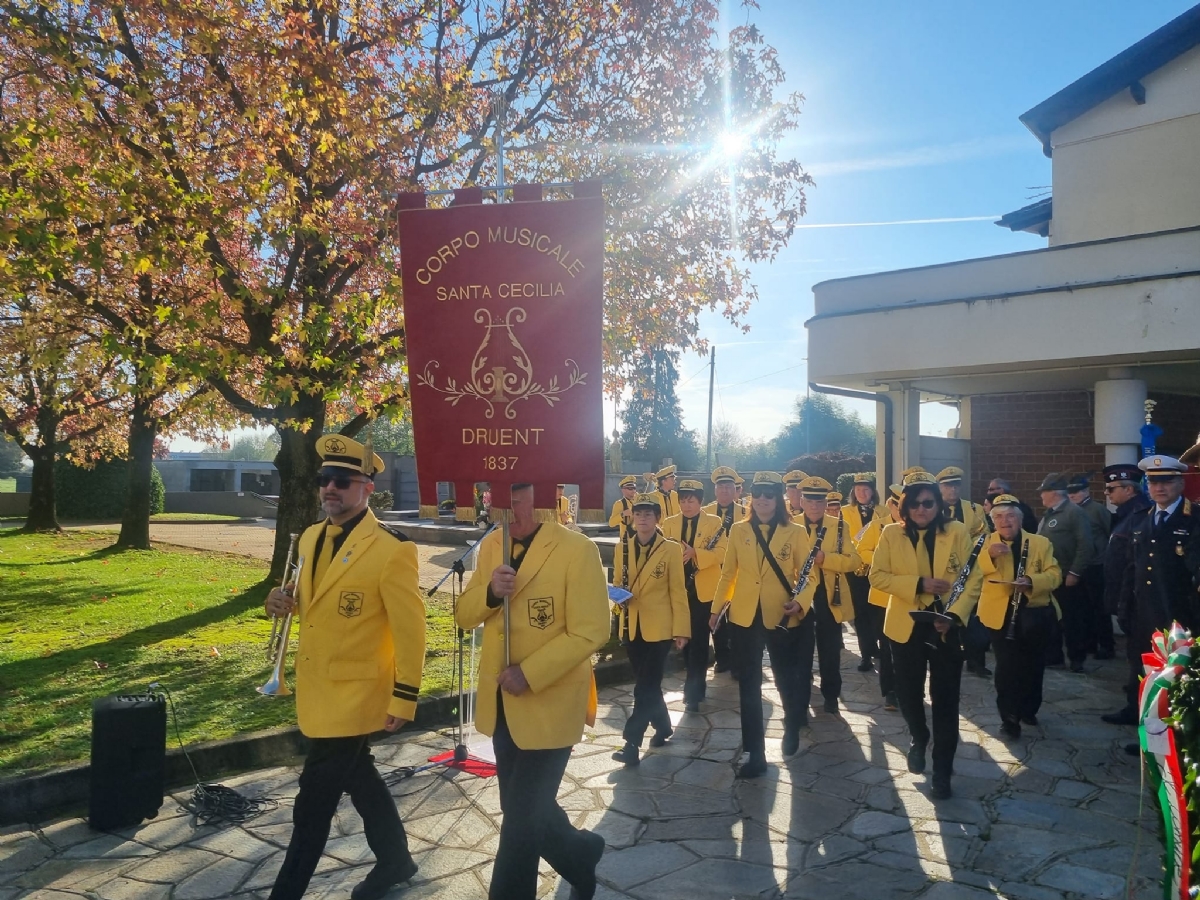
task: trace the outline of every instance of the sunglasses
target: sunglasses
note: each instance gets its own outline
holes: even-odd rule
[[[318,488],[325,488],[331,483],[339,490],[348,490],[351,485],[360,481],[348,475],[320,473],[314,478],[315,484]]]
[[[777,495],[774,489],[767,487],[755,487],[757,488],[752,488],[751,493],[752,498],[776,497]]]
[[[929,498],[917,501],[913,501],[908,504],[909,509],[919,508],[926,509],[932,509],[936,508],[938,504],[935,500]]]
[[[1112,485],[1104,487],[1104,493],[1108,494],[1113,493],[1123,488],[1128,487],[1125,485]]]

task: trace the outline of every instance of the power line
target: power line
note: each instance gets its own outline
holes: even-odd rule
[[[806,367],[807,363],[806,362],[771,372],[727,386],[732,388],[738,386],[799,368]]]
[[[709,367],[709,363],[706,361],[702,367],[682,382],[677,385],[677,388],[681,388],[689,382],[695,377]]]

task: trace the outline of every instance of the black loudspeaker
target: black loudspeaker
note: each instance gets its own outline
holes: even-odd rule
[[[89,823],[95,829],[110,830],[138,824],[144,819],[155,817],[163,803],[165,778],[166,705],[161,695],[115,695],[93,700],[89,811]]]

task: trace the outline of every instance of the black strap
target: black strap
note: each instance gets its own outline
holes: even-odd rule
[[[776,526],[771,524],[769,537],[765,538],[755,522],[752,527],[757,543],[763,552],[764,556],[786,592],[790,595],[794,587],[783,573],[781,568],[770,550],[769,541],[775,531]]]

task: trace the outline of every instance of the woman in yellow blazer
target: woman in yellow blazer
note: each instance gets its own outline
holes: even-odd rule
[[[685,580],[690,614],[690,639],[684,654],[687,669],[684,687],[685,712],[698,713],[700,702],[705,699],[709,652],[709,620],[711,613],[711,602],[719,580],[727,542],[722,520],[702,512],[704,488],[701,482],[689,478],[679,482],[678,493],[681,513],[663,520],[662,530],[664,537],[679,544],[682,550]]]
[[[865,618],[869,618],[874,632],[878,637],[878,663],[879,683],[885,711],[896,711],[898,707],[890,642],[883,634],[884,617],[890,595],[871,585],[868,576],[864,574],[863,579],[868,586],[866,611],[856,613],[856,628],[861,627]],[[877,507],[870,522],[857,533],[856,548],[862,561],[861,571],[868,573],[884,527],[895,522],[899,522],[899,499],[901,492],[900,485],[890,485],[888,499]]]
[[[681,650],[687,645],[690,634],[690,614],[680,545],[663,537],[657,528],[661,515],[659,493],[638,495],[633,505],[634,536],[625,538],[614,558],[614,584],[634,594],[623,604],[620,619],[620,633],[635,675],[634,707],[623,729],[624,745],[612,758],[629,766],[638,765],[641,742],[648,727],[653,724],[656,731],[649,744],[655,748],[666,743],[673,731],[661,686],[666,659],[672,642]]]
[[[811,686],[811,671],[802,671],[800,652],[805,641],[810,648],[814,639],[813,618],[808,615],[813,593],[794,599],[789,585],[795,586],[810,550],[805,529],[791,522],[785,504],[782,478],[776,472],[759,472],[753,477],[751,519],[733,525],[714,601],[713,626],[726,610],[730,624],[733,662],[739,685],[742,743],[749,757],[737,772],[740,778],[760,777],[766,770],[762,698],[762,654],[764,645],[769,653],[774,680],[784,709],[784,755],[793,755],[799,748],[799,728],[807,722],[807,701],[803,695],[804,684]]]
[[[931,737],[924,710],[924,684],[928,672],[932,707],[933,771],[931,795],[937,800],[951,796],[950,780],[958,738],[958,710],[963,657],[958,628],[967,621],[979,594],[979,567],[975,564],[963,593],[948,612],[949,621],[915,623],[909,613],[920,610],[942,611],[955,581],[973,550],[964,524],[946,520],[937,485],[927,471],[919,471],[905,477],[900,512],[902,522],[884,527],[868,574],[872,585],[890,595],[884,623],[884,635],[891,640],[897,697],[912,739],[908,755],[909,772],[919,773],[925,770],[927,746]]]
[[[980,560],[983,583],[977,613],[980,621],[992,631],[992,645],[996,658],[995,683],[1002,736],[1020,738],[1022,723],[1036,725],[1042,698],[1046,645],[1052,638],[1057,609],[1052,593],[1062,582],[1062,574],[1048,538],[1024,530],[1020,502],[1014,495],[1002,494],[994,499],[991,514],[996,530],[987,539]],[[1016,570],[1024,566],[1019,586],[1001,583],[1017,581]],[[1014,621],[1014,597],[1017,601]]]
[[[632,505],[637,493],[636,478],[630,474],[622,477],[619,483],[621,491],[621,497],[614,502],[608,523],[610,527],[618,528],[621,536],[627,536],[632,533]]]
[[[860,655],[859,672],[873,671],[872,660],[880,657],[881,619],[874,616],[869,601],[870,586],[866,574],[867,568],[865,562],[859,569],[847,575],[846,580],[850,590],[855,614],[855,631]],[[842,505],[841,514],[856,549],[859,541],[870,523],[882,517],[887,518],[887,510],[880,502],[874,486],[874,473],[859,473],[854,475],[854,483],[846,503]]]

